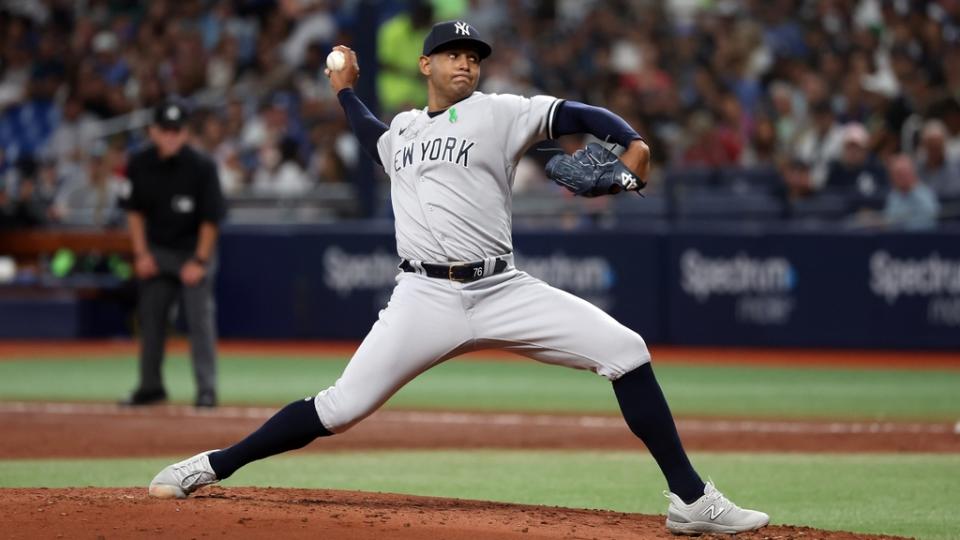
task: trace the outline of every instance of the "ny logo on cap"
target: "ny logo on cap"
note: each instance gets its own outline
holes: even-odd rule
[[[469,25],[465,22],[455,22],[455,33],[461,35],[470,36],[470,30]]]
[[[174,121],[179,120],[180,114],[179,109],[175,106],[171,106],[166,109],[166,115],[169,120]]]

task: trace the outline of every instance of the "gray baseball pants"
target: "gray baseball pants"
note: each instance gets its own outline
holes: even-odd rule
[[[164,358],[167,326],[174,301],[181,299],[188,327],[193,369],[198,395],[205,393],[215,393],[217,389],[215,304],[213,294],[213,280],[216,269],[216,259],[211,259],[207,265],[207,275],[197,286],[184,286],[180,280],[180,270],[184,263],[191,258],[193,252],[185,252],[150,246],[150,252],[154,256],[159,271],[158,275],[140,282],[138,313],[140,324],[140,389],[144,391],[160,390],[164,387],[161,369]]]

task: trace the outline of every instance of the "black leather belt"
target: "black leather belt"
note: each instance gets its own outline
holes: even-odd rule
[[[433,278],[447,279],[460,282],[473,282],[488,276],[498,274],[504,271],[508,265],[507,260],[496,258],[493,270],[488,274],[484,273],[485,261],[462,263],[446,264],[424,263],[420,264],[427,276]],[[403,260],[398,267],[405,272],[417,272],[416,268],[407,260]]]

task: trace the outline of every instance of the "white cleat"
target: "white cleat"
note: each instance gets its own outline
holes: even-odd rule
[[[666,525],[669,531],[674,534],[697,535],[707,533],[721,533],[732,534],[759,529],[769,524],[769,516],[762,512],[740,508],[717,490],[712,482],[708,482],[705,487],[703,496],[689,505],[684,503],[682,499],[673,493],[663,492],[670,501],[667,514]]]
[[[150,483],[148,490],[150,496],[163,499],[183,499],[193,492],[202,487],[213,484],[219,481],[209,462],[208,454],[218,450],[210,450],[166,467],[157,474]]]

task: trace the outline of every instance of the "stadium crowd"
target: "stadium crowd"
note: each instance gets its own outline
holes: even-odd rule
[[[627,119],[652,145],[655,167],[648,193],[675,201],[683,216],[684,202],[700,196],[733,202],[725,209],[736,218],[741,202],[758,193],[776,203],[773,219],[796,218],[812,208],[850,223],[923,229],[960,216],[960,0],[633,0],[445,0],[404,2],[349,0],[8,0],[0,12],[0,225],[66,224],[112,226],[123,220],[114,203],[130,150],[143,143],[149,109],[170,93],[186,97],[196,106],[191,125],[195,144],[215,156],[224,191],[230,197],[299,198],[331,183],[350,183],[362,157],[323,74],[325,53],[336,43],[351,44],[369,28],[358,28],[361,10],[379,9],[378,62],[360,60],[366,77],[376,73],[382,119],[425,102],[415,65],[422,40],[433,21],[464,17],[486,33],[497,53],[483,63],[482,91],[554,95],[605,106]],[[544,179],[541,166],[549,154],[532,150],[518,170],[516,191],[538,193],[561,190]],[[561,141],[568,150],[583,141]]]

